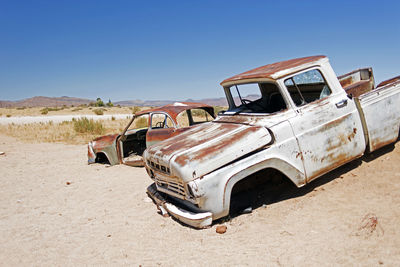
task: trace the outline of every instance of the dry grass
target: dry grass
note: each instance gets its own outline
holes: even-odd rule
[[[70,144],[83,144],[103,134],[121,133],[126,125],[127,125],[130,119],[111,120],[103,120],[99,122],[102,126],[103,130],[99,131],[100,130],[78,132],[74,127],[74,121],[65,121],[59,124],[51,122],[45,123],[36,123],[19,125],[15,124],[4,125],[0,125],[0,133],[6,135],[15,137],[26,142],[58,142]],[[101,126],[96,126],[98,130]]]
[[[45,123],[18,124],[0,125],[0,134],[11,136],[26,142],[60,142],[70,144],[83,144],[103,134],[108,134],[121,133],[131,119],[117,119],[111,116],[111,119],[103,120],[95,128],[98,130],[89,130],[81,131],[75,129],[73,121],[65,121],[61,123],[55,123],[51,122]],[[74,107],[52,108],[39,108],[0,108],[0,114],[7,117],[16,116],[43,116],[41,113],[45,110],[48,115],[75,115],[80,114],[85,115],[89,115],[93,114],[94,110],[88,107]],[[105,109],[104,114],[129,114],[148,108],[142,107],[113,107]],[[148,126],[148,118],[143,117],[135,122],[130,128],[139,128]],[[178,122],[181,127],[188,126],[188,120],[185,114],[178,116]],[[198,116],[194,116],[196,122]]]

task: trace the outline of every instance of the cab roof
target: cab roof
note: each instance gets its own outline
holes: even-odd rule
[[[234,76],[224,80],[221,83],[222,86],[228,86],[232,84],[243,82],[247,80],[254,79],[268,79],[275,80],[284,76],[288,75],[301,69],[317,65],[323,61],[328,61],[327,57],[322,55],[316,55],[318,56],[313,56],[293,59],[270,64],[253,69]]]
[[[165,106],[148,109],[135,113],[135,117],[145,114],[147,114],[157,112],[163,112],[167,113],[175,120],[176,120],[176,116],[183,111],[191,109],[203,109],[205,110],[213,116],[215,116],[213,107],[206,104],[201,103],[189,102],[174,102],[176,103],[165,105]]]

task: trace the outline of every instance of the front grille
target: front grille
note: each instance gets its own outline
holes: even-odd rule
[[[184,184],[180,181],[176,179],[164,177],[160,177],[157,175],[156,174],[155,181],[159,189],[162,189],[169,191],[164,193],[169,193],[171,192],[175,194],[172,194],[182,198],[183,196],[183,199],[186,195],[184,187]]]
[[[167,174],[170,174],[170,170],[169,168],[165,166],[154,162],[149,160],[147,160],[147,165],[153,169],[157,171],[160,171]]]

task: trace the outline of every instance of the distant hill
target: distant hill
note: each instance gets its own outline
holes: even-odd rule
[[[73,105],[76,106],[84,104],[88,104],[91,102],[96,102],[93,100],[85,99],[65,96],[59,97],[50,97],[40,96],[36,96],[31,98],[15,101],[0,101],[0,107],[51,107],[62,106],[64,105],[69,106]]]
[[[96,101],[94,100],[64,96],[60,97],[54,97],[36,96],[31,98],[15,101],[0,101],[0,107],[53,107],[66,105],[67,107],[72,105],[77,106],[84,104],[88,104]],[[183,100],[150,100],[146,101],[140,100],[133,100],[121,101],[113,102],[114,105],[129,106],[161,106],[181,101],[188,102],[198,102],[203,103],[214,106],[227,106],[226,98],[211,98],[196,100],[191,99]]]

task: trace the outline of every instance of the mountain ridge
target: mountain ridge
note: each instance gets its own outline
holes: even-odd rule
[[[72,106],[86,105],[92,102],[97,102],[94,100],[67,96],[55,97],[35,96],[30,98],[19,100],[14,101],[0,100],[0,108],[32,107],[54,107],[66,105],[67,106]],[[127,106],[161,106],[178,102],[198,102],[203,103],[214,106],[227,106],[226,100],[223,96],[219,98],[211,98],[196,100],[191,99],[183,100],[142,100],[126,100],[113,102],[114,105]]]

